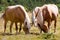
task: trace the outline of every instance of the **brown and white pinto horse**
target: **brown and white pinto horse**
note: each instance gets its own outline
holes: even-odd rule
[[[22,24],[24,24],[24,25],[23,29],[25,33],[29,33],[29,30],[31,26],[30,23],[30,19],[26,11],[22,5],[17,5],[13,6],[8,6],[5,11],[5,12],[2,17],[3,17],[4,21],[4,34],[6,30],[6,25],[9,20],[11,22],[10,27],[10,34],[12,32],[11,28],[12,28],[13,23],[15,23],[16,29],[16,34],[18,29],[17,25],[18,21],[20,23],[20,27],[19,32],[20,32]]]
[[[35,10],[33,11],[33,14],[34,15],[32,19],[35,19],[35,20],[33,20],[35,22],[35,25],[39,23],[37,21],[41,21],[43,23],[42,25],[44,25],[46,20],[48,22],[48,32],[50,30],[50,26],[52,21],[54,21],[54,32],[56,32],[56,22],[57,22],[57,17],[59,12],[58,12],[58,7],[54,4],[43,5],[42,7],[38,7],[38,8],[36,7]],[[42,16],[40,15],[40,17],[37,17],[38,16],[38,14],[42,14]],[[39,18],[40,20],[36,19]],[[41,26],[41,23],[40,23],[40,26]],[[44,28],[44,26],[42,28],[46,29]],[[42,21],[42,19],[44,20]],[[42,17],[42,18],[41,18]],[[35,21],[36,21],[36,22]]]
[[[33,22],[34,26],[38,26],[39,30],[41,29],[40,33],[41,33],[43,29],[43,32],[47,33],[48,31],[48,30],[47,26],[43,24],[43,16],[41,11],[43,10],[40,10],[40,7],[36,7],[33,11],[32,16],[32,24]],[[41,13],[40,14],[40,12],[41,12]]]

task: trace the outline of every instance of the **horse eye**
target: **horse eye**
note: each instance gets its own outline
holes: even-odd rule
[[[27,21],[25,24],[27,25]]]

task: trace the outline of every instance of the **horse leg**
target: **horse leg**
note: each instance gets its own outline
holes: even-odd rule
[[[6,30],[7,21],[4,21],[4,34]]]
[[[56,23],[57,21],[55,19],[54,24],[54,34],[56,31]]]
[[[13,22],[11,22],[10,27],[10,33],[12,33],[12,28]]]
[[[42,30],[40,28],[40,33],[42,33]]]
[[[17,22],[15,22],[16,30],[16,35],[18,32]]]
[[[42,29],[40,28],[40,24],[38,22],[38,28],[40,31],[40,33],[42,33]]]
[[[22,23],[20,23],[19,33],[21,31]]]
[[[50,32],[50,29],[51,21],[48,21],[48,32]]]

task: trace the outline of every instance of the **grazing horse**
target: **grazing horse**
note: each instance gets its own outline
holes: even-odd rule
[[[16,34],[18,29],[17,25],[18,21],[20,23],[20,27],[19,32],[20,32],[22,24],[24,24],[24,25],[23,29],[25,33],[29,33],[29,30],[31,26],[30,23],[30,19],[26,11],[22,5],[17,5],[13,6],[8,6],[5,11],[3,15],[2,16],[3,20],[4,18],[4,34],[6,30],[6,25],[9,20],[11,22],[10,27],[10,34],[12,32],[11,28],[12,28],[13,23],[15,23],[16,29]]]
[[[39,9],[36,13],[36,10],[35,13],[32,14],[35,14],[35,18],[33,19],[37,19],[36,18],[40,12],[40,15],[42,12],[42,15],[43,23],[44,25],[46,20],[48,24],[48,32],[50,30],[50,26],[52,21],[54,21],[54,34],[56,31],[56,24],[59,11],[58,13],[58,7],[54,4],[47,4],[45,5],[41,6],[43,7],[39,7]],[[41,21],[40,19],[39,21]],[[39,12],[38,13],[38,11],[39,11]],[[38,19],[37,20],[38,22]],[[35,21],[36,20],[34,20],[34,21]]]
[[[39,11],[43,11],[39,9],[41,8],[40,7],[36,7],[33,11],[32,16],[32,24],[33,22],[34,26],[38,26],[39,30],[41,29],[40,34],[42,31],[46,33],[48,32],[48,30],[47,26],[43,24],[43,17],[42,12],[40,13],[41,12]]]
[[[52,21],[54,21],[54,34],[56,31],[56,26],[58,14],[59,12],[58,11],[58,7],[54,4],[49,4],[47,5],[43,5],[42,9],[44,18],[44,24],[46,20],[48,23],[48,32],[50,30],[50,26]]]

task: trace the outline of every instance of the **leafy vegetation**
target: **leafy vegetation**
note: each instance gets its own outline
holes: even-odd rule
[[[19,4],[23,5],[27,11],[30,11],[37,6],[42,6],[40,5],[49,4],[51,3],[56,4],[60,9],[60,0],[0,0],[0,11],[3,11],[7,6]]]

